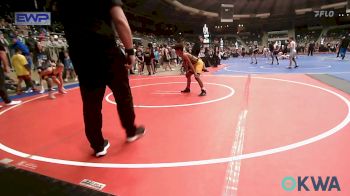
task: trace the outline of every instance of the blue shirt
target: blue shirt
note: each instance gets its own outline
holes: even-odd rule
[[[29,56],[30,54],[29,48],[23,43],[17,39],[16,43],[12,45],[14,46],[12,46],[14,49],[19,48],[21,50],[23,55],[25,56]]]

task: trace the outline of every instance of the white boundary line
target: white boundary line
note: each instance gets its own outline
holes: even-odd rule
[[[213,159],[192,161],[177,162],[159,163],[119,164],[121,163],[105,163],[87,162],[83,162],[50,158],[40,156],[32,155],[27,154],[10,148],[0,143],[0,149],[14,155],[21,157],[44,162],[51,163],[74,166],[79,166],[101,168],[129,168],[127,169],[135,168],[139,169],[154,168],[169,168],[178,167],[195,166],[215,164],[228,163],[233,161],[253,158],[265,156],[282,152],[295,149],[306,145],[311,144],[326,138],[338,132],[347,125],[349,124],[350,120],[350,101],[341,95],[335,92],[325,88],[305,83],[288,80],[273,78],[255,77],[251,77],[254,79],[270,80],[302,85],[315,88],[329,93],[337,97],[343,101],[346,105],[348,109],[348,113],[342,122],[333,128],[323,133],[305,140],[291,144],[279,147],[252,153],[244,154],[237,156],[233,156]],[[242,76],[223,76],[226,77],[244,77]],[[217,76],[213,76],[207,75],[210,77],[219,77]],[[26,101],[27,103],[35,99]],[[3,111],[0,115],[5,113]]]
[[[154,93],[150,93],[153,95],[179,95],[182,93],[180,92],[158,92]]]
[[[230,90],[230,93],[227,95],[223,97],[217,99],[206,101],[194,103],[187,104],[183,104],[165,105],[134,105],[134,108],[166,108],[179,107],[183,107],[199,105],[207,104],[216,102],[224,100],[234,95],[235,92],[234,89],[226,85],[213,83],[205,83],[207,86],[207,84],[219,86],[224,87]],[[180,84],[185,83],[186,85],[186,82],[168,82],[166,83],[157,83],[140,85],[131,87],[131,88],[135,88],[147,86],[151,86],[169,84]],[[113,94],[112,92],[105,97],[106,101],[110,103],[115,105],[117,103],[111,100],[110,101],[110,96],[114,95]]]
[[[230,67],[224,67],[224,71],[225,70],[229,72],[232,72],[248,74],[269,74],[273,75],[280,74],[349,74],[350,72],[331,72],[333,71],[327,72],[293,72],[294,69],[291,70],[287,69],[284,70],[289,71],[291,72],[277,72],[269,73],[271,72],[253,71],[247,71],[233,70],[228,68]],[[283,71],[283,69],[279,69],[282,71]],[[300,69],[300,66],[299,68],[296,69]],[[264,69],[267,70],[269,69]]]
[[[241,164],[241,160],[237,160],[229,163],[226,173],[226,177],[225,175],[226,180],[224,194],[222,195],[227,196],[237,195],[238,186],[240,171]],[[249,111],[245,109],[240,113],[238,122],[236,127],[235,138],[232,148],[231,156],[237,156],[242,155],[243,151],[244,138],[246,122],[248,112]]]
[[[272,75],[283,74],[349,74],[350,72],[350,71],[348,72],[276,72],[272,73],[268,72],[253,72],[245,71],[233,70],[227,69],[227,67],[223,68],[227,71],[232,72],[234,72],[248,74],[268,74]],[[287,71],[289,70],[287,69],[286,69]]]
[[[333,67],[330,65],[327,66],[317,67],[304,67],[300,66],[296,69],[304,70],[305,69],[328,69]],[[259,67],[259,68],[268,70],[273,69],[278,70],[278,68],[284,68],[284,69],[281,70],[286,70],[286,68],[282,67],[278,67],[280,66],[278,64],[276,67],[260,66]]]

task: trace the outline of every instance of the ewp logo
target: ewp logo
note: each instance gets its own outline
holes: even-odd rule
[[[18,25],[51,25],[51,13],[49,12],[16,12],[15,15],[15,24]]]
[[[317,178],[312,176],[311,177],[307,176],[304,177],[298,176],[297,182],[293,177],[289,176],[285,177],[282,181],[282,187],[284,190],[289,192],[295,190],[297,187],[299,192],[302,191],[310,191],[310,188],[313,188],[313,191],[333,191],[333,189],[338,190],[336,191],[341,191],[341,190],[337,177],[334,176],[332,177],[327,176],[325,180],[322,177],[318,176]],[[310,181],[311,179],[312,184],[308,183],[306,182]]]

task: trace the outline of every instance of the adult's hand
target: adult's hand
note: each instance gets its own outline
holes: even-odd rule
[[[127,58],[126,61],[127,59],[126,64],[125,66],[128,68],[126,69],[132,69],[132,68],[135,63],[135,56],[133,55],[128,55],[125,57]]]

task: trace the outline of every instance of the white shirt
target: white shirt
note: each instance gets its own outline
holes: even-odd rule
[[[290,44],[290,52],[292,53],[296,53],[297,52],[296,49],[297,46],[295,41],[291,41]]]

